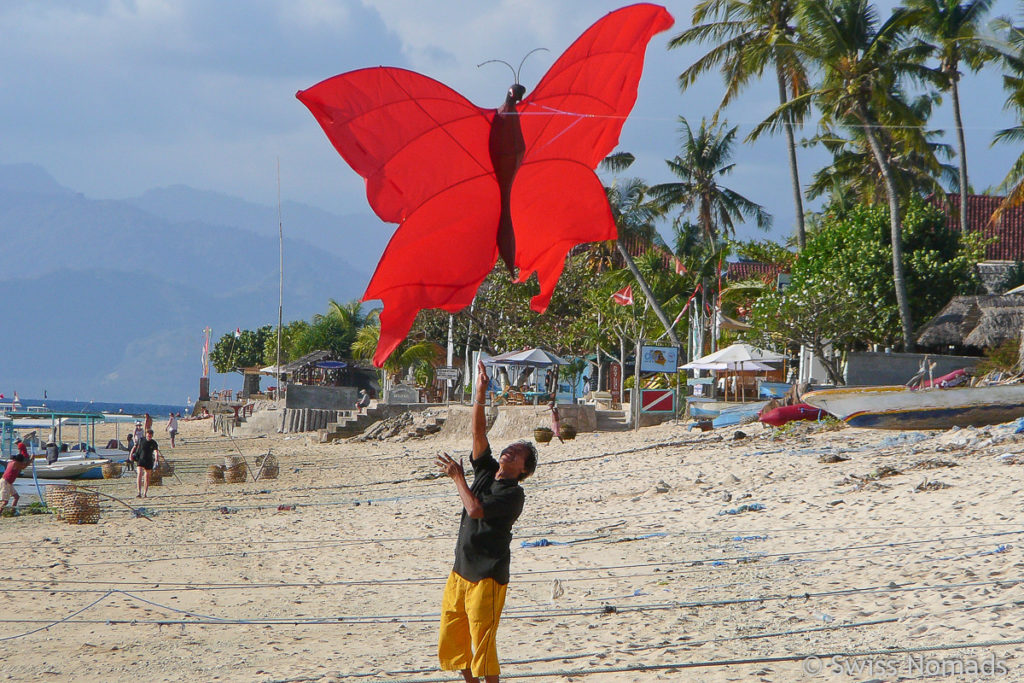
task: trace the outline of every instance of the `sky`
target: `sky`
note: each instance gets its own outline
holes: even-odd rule
[[[341,214],[368,211],[362,181],[335,152],[307,110],[294,98],[295,92],[339,73],[368,66],[389,65],[417,70],[449,85],[480,106],[499,106],[511,79],[506,66],[480,63],[493,58],[517,64],[531,48],[548,48],[526,60],[521,79],[528,91],[561,52],[595,20],[623,3],[604,0],[469,0],[426,2],[411,0],[3,0],[0,9],[0,163],[30,162],[45,167],[63,184],[94,199],[133,197],[151,188],[183,184],[273,206],[276,202],[278,162],[282,196]],[[694,1],[665,2],[677,25],[652,40],[636,106],[622,133],[619,150],[635,153],[637,161],[630,173],[653,183],[672,181],[664,161],[678,150],[680,115],[695,125],[717,107],[723,87],[717,72],[704,77],[682,94],[674,79],[708,47],[666,50],[667,40],[689,26]],[[794,211],[782,136],[735,147],[735,169],[723,182],[774,214],[774,227],[767,235],[745,225],[737,230],[738,237],[784,239],[792,233]],[[1002,108],[1004,97],[997,72],[966,77],[962,94],[972,186],[979,192],[1000,182],[1020,150],[989,147],[994,131],[1015,124]],[[740,139],[777,105],[773,84],[752,85],[724,114],[729,124],[738,126]],[[826,161],[821,150],[799,150],[803,182]],[[998,0],[993,15],[1020,14],[1017,2]],[[952,117],[947,101],[933,121],[936,127],[950,127]],[[896,3],[888,0],[876,3],[883,14]],[[802,136],[814,135],[814,127],[804,127]]]

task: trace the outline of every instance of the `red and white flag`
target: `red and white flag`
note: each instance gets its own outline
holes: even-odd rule
[[[240,338],[241,334],[241,329],[236,327],[236,329],[234,333],[235,339]]]
[[[613,294],[611,298],[619,305],[632,305],[634,301],[631,285],[627,285],[627,286]]]
[[[674,261],[675,273],[678,275],[682,275],[686,274],[687,270],[685,266],[681,260],[674,257],[673,260]]]

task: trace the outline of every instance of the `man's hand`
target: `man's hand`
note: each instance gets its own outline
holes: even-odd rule
[[[435,458],[435,462],[444,474],[454,479],[460,477],[464,479],[465,475],[461,461],[457,462],[446,453],[443,453]]]
[[[477,371],[478,371],[474,396],[474,400],[482,404],[486,402],[486,395],[489,385],[489,377],[482,361],[478,361]]]

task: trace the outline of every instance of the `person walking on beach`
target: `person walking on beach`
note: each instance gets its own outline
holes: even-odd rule
[[[21,439],[17,439],[19,453],[14,455],[8,463],[0,480],[0,513],[4,510],[9,500],[13,499],[12,510],[16,510],[20,497],[14,487],[14,483],[20,474],[31,462],[31,458],[28,454]]]
[[[495,461],[487,438],[484,403],[489,380],[482,362],[478,370],[471,424],[473,442],[471,460],[474,476],[472,487],[467,484],[462,464],[445,453],[435,459],[439,469],[453,480],[463,507],[453,567],[443,593],[438,652],[441,669],[461,672],[465,681],[477,683],[482,675],[489,683],[498,682],[500,672],[496,644],[496,634],[510,576],[510,547],[513,525],[523,510],[525,495],[520,483],[534,472],[537,462],[536,448],[529,441],[518,441],[505,448]]]
[[[174,413],[169,413],[169,418],[165,429],[168,432],[171,446],[173,449],[175,446],[175,439],[178,429],[178,420]]]
[[[560,432],[560,417],[558,408],[556,403],[553,399],[548,406],[551,412],[552,422],[552,429],[554,436],[558,438],[561,443],[565,443]]]
[[[146,432],[151,431],[153,424],[153,418],[148,412],[144,414],[145,425],[144,428]]]
[[[153,429],[146,431],[145,437],[137,448],[137,461],[138,467],[137,482],[138,492],[137,497],[143,498],[148,497],[148,492],[152,470],[156,467],[161,457],[157,443],[153,438]]]

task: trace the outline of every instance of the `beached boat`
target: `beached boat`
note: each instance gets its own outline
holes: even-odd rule
[[[801,396],[802,401],[828,412],[852,426],[883,429],[947,429],[951,427],[980,426],[1003,423],[1024,416],[1024,383],[988,386],[923,389],[911,389],[903,385],[828,389],[810,392]]]
[[[69,479],[102,478],[101,465],[112,461],[105,458],[89,457],[91,458],[74,458],[60,459],[56,462],[51,464],[46,463],[45,459],[35,458],[35,472],[37,477],[41,479]],[[19,477],[31,479],[33,475],[31,466],[22,470]]]

